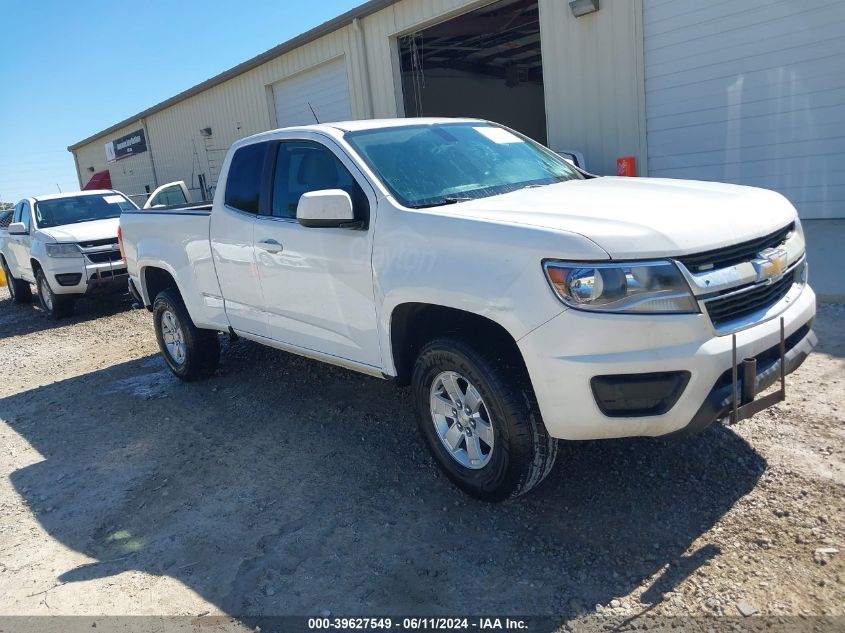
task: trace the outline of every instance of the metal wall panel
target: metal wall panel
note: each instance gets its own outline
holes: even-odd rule
[[[804,218],[845,217],[845,107],[845,3],[841,0],[804,0],[797,2],[754,0],[703,3],[696,0],[657,1],[645,0],[643,21],[649,167],[651,175],[731,182],[775,189],[789,197]]]
[[[641,0],[602,0],[599,11],[579,18],[573,16],[567,3],[556,0],[540,0],[541,36],[549,146],[555,149],[580,151],[584,153],[587,167],[592,173],[616,174],[616,158],[632,155],[637,158],[641,175],[645,175],[645,119],[642,70]]]
[[[396,37],[492,3],[488,0],[403,0],[288,52],[246,72],[147,116],[147,138],[155,163],[157,184],[184,179],[198,196],[198,174],[206,174],[209,184],[214,185],[225,151],[236,139],[277,127],[272,86],[303,71],[342,57],[346,65],[352,118],[394,117],[403,114]],[[603,0],[600,12],[575,20],[566,2],[559,0],[539,0],[540,10],[548,134],[552,147],[578,149],[586,154],[588,167],[599,173],[614,173],[616,156],[635,155],[645,161],[641,124],[644,114],[638,78],[638,62],[642,39],[639,34],[640,0]],[[105,168],[102,146],[107,139],[103,136],[77,149],[83,181],[89,164],[97,171]],[[143,192],[143,184],[154,184],[150,170],[142,172],[140,165],[124,178],[112,178],[117,188],[125,187],[128,193]],[[200,132],[211,128],[210,136]]]
[[[145,199],[145,186],[149,186],[151,192],[155,185],[151,160],[150,140],[147,134],[147,151],[107,164],[104,145],[108,142],[129,134],[143,128],[143,124],[139,121],[80,148],[76,153],[80,180],[83,187],[90,179],[94,173],[108,169],[111,177],[112,187],[129,195],[134,195],[133,200],[141,206]]]

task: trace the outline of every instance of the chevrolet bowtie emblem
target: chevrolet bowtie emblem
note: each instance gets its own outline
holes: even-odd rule
[[[757,273],[757,280],[773,282],[781,278],[784,274],[788,265],[788,254],[786,250],[782,248],[770,248],[758,253],[758,257],[751,261]]]

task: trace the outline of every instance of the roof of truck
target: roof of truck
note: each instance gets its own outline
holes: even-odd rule
[[[90,195],[100,195],[117,194],[121,193],[114,190],[85,190],[81,191],[69,192],[31,196],[31,199],[38,201],[44,201],[48,200],[69,198]]]
[[[304,131],[321,132],[336,137],[346,132],[414,126],[456,123],[488,123],[484,120],[471,118],[420,117],[414,118],[369,119],[334,122],[288,127],[265,131],[241,139],[232,146],[238,146],[248,144],[253,141],[268,137],[273,137],[276,133],[289,131],[300,132]]]

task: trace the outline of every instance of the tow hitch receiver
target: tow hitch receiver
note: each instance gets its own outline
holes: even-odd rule
[[[756,398],[757,372],[757,362],[755,358],[747,358],[742,360],[742,371],[741,392],[740,394],[739,368],[737,360],[737,350],[736,333],[732,337],[732,359],[733,363],[732,378],[733,403],[730,418],[730,424],[734,424],[784,400],[786,396],[785,387],[786,364],[785,359],[785,333],[784,318],[780,317],[780,341],[779,345],[780,359],[780,389],[762,397]]]

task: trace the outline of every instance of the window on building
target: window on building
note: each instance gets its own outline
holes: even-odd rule
[[[242,147],[235,152],[230,165],[226,183],[225,204],[240,211],[257,214],[259,210],[259,204],[263,164],[267,143],[257,143]]]
[[[272,210],[272,216],[284,218],[295,218],[300,197],[307,192],[331,189],[340,189],[347,192],[352,200],[356,218],[367,220],[369,215],[367,198],[362,189],[348,170],[332,152],[317,143],[305,141],[283,142],[279,145],[274,178]]]

